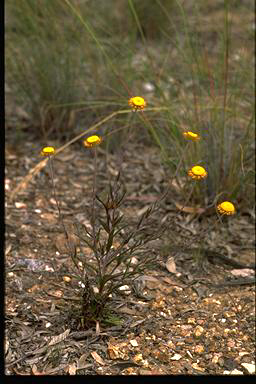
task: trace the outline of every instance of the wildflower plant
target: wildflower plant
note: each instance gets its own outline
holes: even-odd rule
[[[103,317],[106,309],[111,300],[111,296],[120,293],[119,288],[124,285],[131,285],[134,279],[141,275],[145,269],[151,267],[154,263],[154,257],[145,246],[148,242],[160,237],[165,229],[162,225],[156,228],[150,223],[151,214],[157,210],[157,204],[153,204],[139,219],[136,224],[129,224],[125,219],[120,208],[123,203],[126,191],[124,186],[120,181],[120,175],[119,173],[114,183],[110,183],[106,197],[96,195],[97,205],[95,209],[97,213],[95,222],[91,222],[91,229],[87,225],[76,224],[76,234],[81,244],[90,248],[91,252],[90,258],[82,252],[76,255],[75,263],[77,267],[79,278],[84,284],[82,307],[83,319],[90,324]],[[78,264],[82,265],[82,271]]]

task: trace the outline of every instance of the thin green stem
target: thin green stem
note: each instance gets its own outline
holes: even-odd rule
[[[66,239],[68,239],[68,235],[64,222],[60,207],[57,197],[55,184],[54,179],[54,175],[53,164],[51,156],[49,156],[49,164],[51,179],[53,188],[54,198],[56,202],[57,207],[59,216],[59,219],[63,227],[64,232],[66,237]]]
[[[69,146],[90,132],[94,130],[105,123],[110,120],[114,117],[118,115],[131,113],[134,112],[130,109],[125,109],[127,110],[122,110],[116,111],[110,114],[95,124],[94,124],[89,128],[78,135],[69,141],[61,147],[60,148],[56,150],[55,155],[59,154],[61,152]],[[155,107],[151,108],[147,108],[147,112],[155,111],[168,110],[168,107]]]
[[[56,203],[58,211],[59,216],[59,220],[63,228],[64,233],[66,238],[66,244],[68,248],[69,253],[76,267],[79,268],[76,258],[76,247],[74,246],[72,250],[72,248],[68,234],[68,232],[65,226],[63,216],[61,212],[60,206],[58,201],[56,191],[56,187],[54,181],[54,173],[53,162],[51,158],[51,156],[49,156],[49,165],[52,183],[53,188],[54,196]]]
[[[96,239],[95,220],[95,208],[96,192],[96,188],[97,170],[97,147],[95,147],[93,148],[94,156],[94,174],[93,181],[92,200],[92,225],[93,239],[94,249],[96,246]]]

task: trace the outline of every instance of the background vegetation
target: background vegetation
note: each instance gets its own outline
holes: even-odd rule
[[[109,137],[108,150],[114,151],[127,140],[142,140],[147,145],[158,145],[160,155],[166,165],[167,174],[176,171],[186,144],[181,133],[185,130],[197,131],[202,137],[201,142],[189,147],[182,158],[180,193],[186,198],[188,190],[182,179],[190,165],[199,164],[207,168],[209,175],[205,183],[193,191],[191,202],[209,205],[219,195],[238,204],[240,209],[254,206],[255,197],[254,142],[255,91],[254,86],[254,6],[252,1],[222,1],[136,0],[99,0],[95,1],[69,0],[7,0],[5,4],[6,10],[6,63],[7,113],[6,126],[7,134],[19,141],[32,135],[43,141],[56,139],[65,141],[113,111],[127,108],[127,98],[137,95],[145,97],[150,107],[166,107],[162,112],[145,112],[146,120],[134,114],[116,116],[107,130],[122,128],[118,133]],[[9,107],[13,104],[20,107],[17,119],[13,119],[14,109]]]

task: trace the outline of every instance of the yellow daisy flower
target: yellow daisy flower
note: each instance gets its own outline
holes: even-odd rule
[[[232,203],[228,201],[224,201],[217,206],[217,210],[218,210],[220,214],[225,215],[232,215],[236,213],[235,207]]]
[[[188,172],[188,174],[191,178],[199,180],[202,179],[206,178],[208,174],[206,170],[203,167],[199,166],[193,166]]]
[[[55,148],[51,146],[47,146],[49,147],[44,147],[41,151],[41,155],[44,156],[49,156],[54,154],[55,152]]]
[[[183,132],[183,134],[184,138],[194,141],[198,141],[200,139],[200,135],[191,131],[187,131]]]
[[[102,142],[102,138],[100,136],[96,135],[93,135],[89,137],[85,140],[83,142],[85,146],[91,148],[89,147],[93,147],[96,146]]]
[[[147,104],[143,97],[135,96],[137,97],[133,97],[129,99],[128,103],[132,108],[132,109],[136,111],[137,110],[143,110],[146,106]]]

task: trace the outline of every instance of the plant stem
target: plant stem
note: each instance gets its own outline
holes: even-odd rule
[[[92,223],[93,239],[94,249],[96,245],[96,240],[95,221],[95,207],[96,191],[96,187],[97,161],[97,148],[95,147],[93,148],[94,156],[94,173],[93,182],[92,201]]]
[[[60,207],[57,197],[55,184],[54,181],[54,176],[53,163],[50,155],[49,158],[49,164],[51,179],[53,188],[54,198],[56,202],[57,207],[59,216],[59,219],[63,227],[64,232],[67,240],[68,240],[68,235],[64,222]]]

